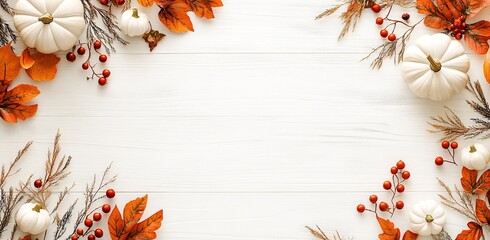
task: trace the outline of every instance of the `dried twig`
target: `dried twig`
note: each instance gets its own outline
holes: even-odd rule
[[[0,46],[4,46],[5,45],[10,41],[16,41],[16,36],[13,29],[10,26],[3,17],[4,16],[0,15]],[[1,8],[6,12],[11,15],[15,14],[14,13],[12,9],[9,5],[7,1],[8,0],[0,0],[0,8]]]
[[[473,204],[471,195],[470,195],[465,192],[460,190],[455,186],[455,191],[457,195],[457,198],[453,195],[451,190],[441,179],[437,179],[439,184],[446,190],[447,197],[440,194],[437,195],[442,199],[441,203],[451,209],[452,209],[461,214],[476,222],[479,222],[475,212]]]
[[[490,138],[490,133],[486,133],[490,130],[490,106],[486,99],[479,81],[475,81],[468,84],[466,88],[475,98],[477,100],[466,100],[466,102],[474,111],[481,116],[470,118],[473,123],[472,125],[467,126],[461,121],[460,117],[449,108],[445,107],[447,111],[443,117],[439,115],[430,117],[429,125],[431,125],[433,129],[427,130],[432,133],[443,133],[443,139],[453,140],[459,137],[463,137],[467,139],[478,137],[483,140]]]
[[[314,229],[308,226],[304,226],[310,231],[310,233],[318,239],[323,240],[346,240],[348,239],[344,238],[337,232],[333,235],[333,239],[329,238],[322,230],[318,225],[316,225],[316,229]]]

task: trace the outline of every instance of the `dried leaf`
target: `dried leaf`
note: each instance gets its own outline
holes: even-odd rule
[[[486,170],[479,178],[476,184],[476,188],[474,191],[475,194],[483,194],[489,190],[490,190],[490,169],[488,170]]]
[[[467,230],[463,230],[460,234],[458,234],[455,240],[479,240],[483,235],[482,229],[480,225],[478,223],[474,222],[468,222],[467,226],[471,229]]]
[[[379,234],[378,236],[380,240],[399,240],[400,238],[400,230],[397,228],[395,228],[393,223],[388,220],[381,218],[378,216],[376,216],[378,222],[383,232],[384,233]]]
[[[154,0],[138,0],[138,2],[141,6],[145,7],[149,7],[153,5],[154,4]]]
[[[34,59],[35,63],[28,69],[26,69],[27,74],[32,80],[39,81],[43,81],[52,80],[55,78],[57,71],[56,65],[60,60],[60,58],[53,54],[46,54],[36,51],[29,54]]]
[[[175,1],[169,4],[169,0],[157,0],[156,4],[157,3],[161,8],[158,14],[160,21],[170,30],[174,32],[179,32],[194,31],[192,23],[187,13],[191,9],[185,2],[181,1]]]
[[[34,60],[30,55],[30,53],[29,48],[25,48],[27,49],[24,49],[20,57],[20,63],[22,68],[27,69],[28,69],[33,66],[35,62]]]
[[[129,235],[128,239],[139,239],[143,240],[152,239],[156,239],[157,235],[155,231],[161,227],[161,223],[163,220],[163,210],[160,210],[148,218],[139,223],[132,229],[130,234]]]
[[[158,42],[162,40],[166,35],[162,33],[161,34],[158,30],[154,30],[152,28],[149,32],[144,34],[142,38],[148,43],[150,49],[150,53],[158,44]]]
[[[118,207],[116,205],[110,215],[108,221],[108,226],[110,235],[112,240],[125,239],[120,237],[126,233],[124,233],[125,229],[124,221],[122,217]]]
[[[8,44],[2,47],[0,47],[0,80],[5,81],[9,81],[7,82],[14,80],[17,76],[21,68],[20,62],[20,58],[19,57],[15,55],[11,48],[11,43],[8,43]]]
[[[404,233],[404,234],[402,239],[405,240],[417,240],[418,234],[412,232],[408,230]]]
[[[478,171],[474,170],[470,170],[465,167],[463,167],[462,170],[462,176],[460,180],[462,186],[465,191],[465,192],[473,194],[473,193],[476,188],[477,177]]]
[[[185,0],[185,1],[190,8],[196,15],[197,16],[202,18],[204,17],[208,19],[214,18],[214,14],[212,8],[212,7],[216,7],[223,6],[221,0]]]
[[[490,221],[490,211],[487,206],[485,202],[486,201],[480,200],[482,199],[477,199],[476,202],[475,210],[475,214],[478,220],[483,224],[488,224]]]
[[[31,235],[29,234],[27,235],[23,236],[25,237],[19,238],[19,240],[31,240]]]

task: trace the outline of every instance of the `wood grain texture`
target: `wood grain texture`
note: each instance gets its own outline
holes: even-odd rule
[[[439,177],[451,184],[459,183],[459,173],[455,167],[436,168],[433,163],[434,157],[444,154],[438,143],[439,136],[428,134],[426,121],[430,115],[443,112],[443,105],[451,106],[466,119],[473,115],[463,105],[468,93],[461,93],[448,102],[432,102],[416,98],[408,89],[396,67],[389,61],[381,71],[369,70],[369,62],[358,62],[374,47],[381,43],[373,13],[367,12],[355,33],[340,42],[335,41],[341,26],[336,18],[338,14],[324,20],[314,21],[315,16],[334,3],[330,1],[306,0],[302,1],[284,0],[223,1],[226,7],[215,9],[216,20],[209,21],[193,18],[196,32],[187,34],[169,34],[151,55],[142,41],[133,38],[130,47],[120,47],[105,66],[112,70],[107,87],[98,87],[95,81],[84,81],[86,73],[80,69],[81,60],[72,64],[61,61],[57,80],[36,84],[43,93],[36,100],[40,105],[37,117],[16,125],[0,123],[0,158],[5,162],[12,159],[26,141],[34,140],[34,144],[24,160],[22,173],[15,177],[22,179],[30,174],[41,175],[45,154],[57,130],[61,129],[63,152],[73,157],[73,173],[71,179],[77,182],[73,195],[81,197],[85,182],[111,162],[119,178],[114,187],[121,193],[116,200],[119,204],[146,193],[150,193],[149,210],[164,209],[164,226],[159,232],[159,239],[174,240],[204,240],[219,239],[242,240],[311,239],[304,226],[318,224],[330,233],[336,230],[359,239],[375,239],[379,230],[372,215],[358,215],[354,206],[366,202],[372,192],[386,198],[380,184],[389,177],[389,168],[399,159],[405,160],[412,176],[403,195],[407,207],[420,200],[435,199],[441,190],[434,178]],[[453,236],[465,225],[464,220],[451,213],[446,228]],[[482,57],[471,54],[471,75],[474,80],[484,79],[480,69]],[[407,215],[406,210],[395,219],[402,229],[406,229]],[[146,10],[150,15],[156,16],[156,8]],[[19,82],[29,82],[23,72]],[[412,12],[413,21],[421,17]],[[413,36],[431,31],[423,29]],[[460,141],[461,147],[470,141]],[[395,14],[400,14],[405,10],[396,10]]]

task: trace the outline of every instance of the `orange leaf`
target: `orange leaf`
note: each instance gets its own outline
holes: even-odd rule
[[[400,230],[397,228],[395,228],[393,223],[388,220],[376,216],[378,222],[383,232],[384,233],[379,234],[378,236],[380,240],[399,240],[400,238]]]
[[[138,0],[138,2],[141,6],[145,7],[149,7],[153,5],[154,1],[155,0]]]
[[[444,29],[450,26],[449,21],[451,20],[445,19],[445,18],[444,14],[440,12],[438,8],[434,3],[432,0],[416,0],[416,9],[417,7],[419,13],[427,15],[424,20],[424,24],[428,27],[438,29]]]
[[[128,238],[129,239],[141,240],[156,239],[157,235],[155,231],[161,227],[161,223],[163,220],[163,212],[164,211],[160,210],[148,218],[143,221],[139,223],[132,229],[130,234]]]
[[[470,222],[467,224],[470,229],[468,230],[464,230],[459,234],[457,236],[455,240],[479,240],[483,235],[482,229],[480,225],[478,223],[474,222]]]
[[[158,0],[157,4],[161,7],[160,12],[159,10],[158,16],[161,22],[170,30],[174,32],[179,32],[194,31],[192,23],[187,13],[191,8],[184,2],[179,1],[175,1],[169,4],[169,0]]]
[[[221,6],[223,5],[221,1],[222,0],[186,0],[187,4],[196,15],[196,16],[200,17],[204,17],[208,19],[214,18],[214,14],[212,8],[212,7],[216,7]]]
[[[33,66],[35,62],[34,60],[30,55],[29,48],[25,48],[27,49],[24,49],[20,57],[20,63],[22,68],[27,69]]]
[[[474,170],[470,170],[465,167],[463,167],[462,170],[461,184],[466,193],[473,193],[476,187],[476,184],[478,171]]]
[[[124,221],[122,217],[118,207],[116,206],[115,206],[111,213],[108,220],[107,219],[107,224],[109,228],[109,234],[111,235],[111,239],[113,240],[122,239],[120,238],[123,234],[124,230]]]
[[[483,70],[484,76],[488,84],[489,83],[490,85],[490,59],[489,61],[490,55],[488,50],[486,56],[486,57],[483,64]]]
[[[468,6],[467,10],[468,12],[468,16],[466,17],[470,18],[474,16],[482,9],[488,6],[490,6],[490,0],[469,0],[467,4]]]
[[[412,232],[408,230],[404,233],[404,234],[402,239],[405,240],[417,240],[418,234]]]
[[[31,100],[40,94],[40,91],[35,86],[26,84],[22,84],[17,86],[10,90],[8,88],[11,82],[0,82],[0,117],[7,122],[16,123],[18,119],[25,120],[33,116],[37,111],[37,104],[27,106],[21,105]]]
[[[55,78],[57,71],[56,65],[60,60],[60,58],[53,54],[46,54],[36,51],[29,54],[34,59],[35,63],[28,69],[26,69],[27,74],[32,80],[39,81],[53,80]]]
[[[31,240],[31,235],[29,234],[27,235],[23,236],[25,237],[19,238],[19,240]]]
[[[479,178],[476,184],[476,188],[474,191],[475,194],[483,194],[489,190],[490,188],[490,170],[486,170]]]
[[[490,211],[487,206],[485,202],[486,201],[480,200],[482,199],[477,199],[476,202],[475,210],[477,219],[483,224],[488,224],[490,219]]]
[[[468,26],[467,30],[473,35],[478,35],[486,37],[490,37],[490,22],[483,20],[482,20],[475,23],[468,25]]]
[[[17,76],[21,68],[20,62],[20,58],[19,57],[15,55],[11,48],[11,43],[8,43],[8,44],[2,47],[0,47],[0,81],[10,81],[14,80]]]
[[[132,227],[136,225],[141,218],[146,208],[148,195],[145,195],[145,196],[141,198],[137,198],[127,203],[124,209],[124,221],[126,228],[130,230]]]

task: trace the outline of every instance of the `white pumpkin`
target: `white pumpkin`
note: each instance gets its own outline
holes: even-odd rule
[[[40,204],[34,203],[27,203],[22,205],[18,211],[16,215],[16,222],[21,231],[34,235],[44,232],[50,225],[51,221],[48,211],[42,208]]]
[[[133,9],[126,10],[122,15],[120,21],[120,26],[122,31],[126,34],[131,37],[136,36],[141,36],[144,34],[148,31],[150,27],[147,15],[146,14],[141,12],[136,8],[131,8]]]
[[[466,87],[469,77],[467,74],[470,66],[470,62],[462,45],[445,34],[439,33],[432,35],[426,35],[421,37],[416,40],[414,45],[409,46],[405,51],[401,68],[403,78],[407,83],[411,91],[419,97],[439,101],[448,99]]]
[[[490,153],[486,147],[483,144],[477,143],[474,144],[469,146],[465,148],[461,151],[461,159],[463,166],[471,170],[484,170],[487,164],[490,160]]]
[[[410,227],[412,232],[416,233],[421,236],[428,236],[438,234],[441,232],[446,221],[444,210],[442,206],[433,200],[429,200],[425,201],[422,201],[414,205],[411,210],[410,215]]]
[[[85,28],[85,21],[83,15],[84,11],[83,6],[80,0],[19,0],[14,8],[15,14],[13,21],[15,26],[20,33],[22,39],[26,46],[37,49],[40,52],[48,54],[56,52],[60,50],[67,50],[71,48],[75,45]]]

